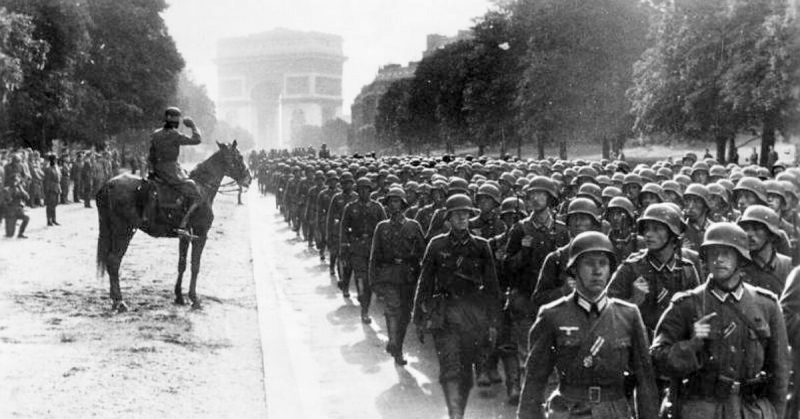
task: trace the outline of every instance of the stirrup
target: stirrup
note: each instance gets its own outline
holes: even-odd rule
[[[176,230],[175,228],[175,232],[179,237],[186,238],[193,240],[200,238],[198,237],[200,236],[194,235],[187,229],[177,228]]]

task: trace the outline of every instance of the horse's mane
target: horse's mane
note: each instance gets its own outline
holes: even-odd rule
[[[205,160],[198,164],[195,168],[190,171],[189,178],[197,180],[199,176],[209,171],[210,166],[217,165],[217,161],[221,155],[221,150],[217,150],[209,157]]]

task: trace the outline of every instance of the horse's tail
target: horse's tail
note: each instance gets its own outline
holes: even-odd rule
[[[97,268],[97,276],[102,279],[106,273],[108,256],[112,249],[111,213],[111,209],[109,203],[109,183],[105,183],[96,194],[96,205],[98,213],[99,229],[96,260]]]

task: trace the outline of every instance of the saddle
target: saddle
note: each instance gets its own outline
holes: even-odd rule
[[[151,174],[148,178],[143,179],[138,189],[137,204],[138,213],[143,221],[142,230],[155,237],[178,237],[175,230],[179,225],[189,206],[188,200],[176,186],[170,184]]]

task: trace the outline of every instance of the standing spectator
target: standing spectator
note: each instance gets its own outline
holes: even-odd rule
[[[753,146],[751,155],[749,158],[749,162],[752,164],[757,165],[758,163],[758,154],[755,147],[754,148]]]
[[[44,197],[43,184],[44,173],[41,166],[41,159],[38,151],[34,151],[29,157],[28,165],[31,176],[28,191],[30,198],[30,207],[38,207],[42,205],[42,201]]]
[[[19,174],[20,179],[21,183],[24,178],[24,171],[22,163],[21,155],[18,153],[16,153],[11,155],[11,162],[4,167],[4,186],[13,186],[13,178],[15,174]]]
[[[91,208],[91,196],[94,190],[93,185],[93,178],[92,173],[93,159],[92,152],[90,151],[86,154],[81,171],[81,182],[84,205],[87,208]]]
[[[20,173],[13,173],[11,180],[11,186],[6,188],[6,194],[8,204],[6,208],[6,237],[13,237],[16,226],[16,220],[22,220],[17,237],[23,239],[27,238],[24,233],[29,221],[29,216],[25,214],[24,207],[26,201],[30,199],[22,184],[22,178]]]
[[[774,146],[769,146],[769,149],[767,161],[767,168],[771,171],[773,167],[777,162],[779,158],[779,156],[777,152],[774,148]]]
[[[70,177],[73,182],[73,202],[78,203],[79,204],[83,189],[82,177],[81,174],[83,167],[83,154],[81,151],[77,151],[75,161],[72,165],[70,169]]]
[[[62,190],[61,189],[61,178],[60,169],[56,164],[56,156],[51,154],[48,157],[49,165],[44,171],[43,182],[44,202],[45,200],[47,222],[47,226],[60,225],[56,220],[56,207],[59,202]]]
[[[61,189],[60,204],[67,204],[69,201],[69,192],[71,169],[71,165],[69,161],[69,154],[65,154],[58,160],[58,165],[60,168],[60,172],[61,178],[60,183]]]

